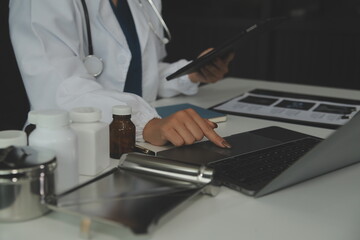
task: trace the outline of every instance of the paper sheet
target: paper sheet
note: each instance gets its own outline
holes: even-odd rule
[[[273,91],[274,95],[271,95],[272,91],[263,91],[265,92],[255,90],[241,95],[214,107],[212,109],[228,113],[265,118],[289,121],[295,121],[298,123],[304,123],[327,126],[339,126],[344,124],[358,112],[360,108],[360,101],[356,101],[341,99],[334,99],[319,97],[316,101],[316,96],[281,93]],[[350,102],[352,104],[346,103],[343,102]]]

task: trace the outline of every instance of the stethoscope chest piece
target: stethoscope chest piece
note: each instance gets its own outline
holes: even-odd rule
[[[83,62],[84,62],[85,67],[90,75],[95,76],[93,77],[98,77],[102,72],[104,67],[104,63],[103,63],[102,59],[99,58],[93,55],[90,55],[86,56]]]

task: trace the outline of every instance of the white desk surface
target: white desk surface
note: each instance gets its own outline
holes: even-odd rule
[[[257,199],[252,198],[223,187],[217,197],[202,196],[182,211],[160,226],[151,235],[134,236],[127,230],[121,227],[115,227],[99,223],[92,223],[92,239],[108,240],[117,239],[176,240],[190,239],[207,240],[230,239],[279,239],[350,240],[360,240],[360,163],[352,166],[308,181]],[[343,97],[355,99],[360,99],[360,91],[278,83],[263,81],[228,78],[217,83],[201,87],[199,93],[195,96],[180,96],[175,98],[159,100],[152,105],[157,106],[188,102],[205,107],[209,107],[254,88],[261,88],[313,94],[336,97]],[[80,217],[55,212],[51,212],[43,217],[24,222],[0,224],[0,240],[36,239],[40,240],[45,239],[59,240],[68,239],[81,239],[79,232]],[[322,137],[327,137],[331,130],[292,124],[229,115],[227,121],[219,124],[218,133],[225,136],[238,132],[242,132],[272,125],[276,125]],[[161,147],[151,147],[155,150],[161,150]]]

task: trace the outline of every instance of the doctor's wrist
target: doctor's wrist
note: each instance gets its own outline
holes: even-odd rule
[[[143,137],[145,141],[157,146],[161,146],[166,144],[168,141],[164,138],[162,137],[160,129],[162,119],[158,118],[153,118],[146,124],[143,130]]]

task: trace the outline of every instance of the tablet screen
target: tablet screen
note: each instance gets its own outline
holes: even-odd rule
[[[178,70],[165,78],[168,80],[171,80],[190,73],[198,71],[201,68],[217,58],[217,57],[221,57],[225,56],[229,53],[236,50],[236,49],[241,43],[245,39],[255,34],[262,33],[270,30],[277,26],[288,17],[277,17],[273,18],[262,20],[251,26],[247,28],[242,30],[238,33],[211,51],[204,55],[194,60],[182,68]]]

